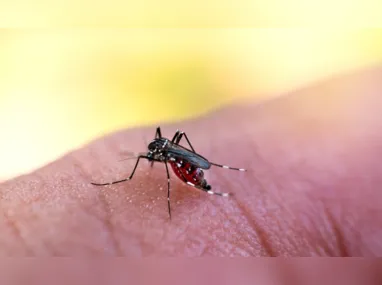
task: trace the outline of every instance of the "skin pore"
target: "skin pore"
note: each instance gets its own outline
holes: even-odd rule
[[[156,126],[122,131],[99,139],[34,172],[0,184],[0,254],[10,256],[40,255],[71,256],[116,255],[133,256],[382,256],[382,193],[381,189],[382,181],[382,95],[382,68],[375,68],[324,81],[260,104],[237,104],[197,119],[175,124],[161,126],[163,136],[171,138],[177,128],[186,132],[196,151],[213,162],[247,169],[247,173],[213,167],[204,175],[214,191],[234,193],[232,197],[213,196],[183,184],[170,170],[172,221],[167,216],[167,178],[164,165],[157,162],[153,168],[143,159],[131,181],[104,187],[93,186],[89,182],[107,182],[128,177],[134,165],[134,160],[119,161],[132,152],[138,153],[145,150],[143,137],[150,138],[154,136]]]

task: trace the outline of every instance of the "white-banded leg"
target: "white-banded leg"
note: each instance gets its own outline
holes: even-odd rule
[[[143,155],[139,155],[141,156],[138,156],[136,163],[133,170],[131,174],[128,178],[111,182],[107,183],[95,183],[91,182],[92,185],[99,186],[103,186],[115,184],[127,181],[132,179],[133,176],[135,172],[141,158],[149,159],[148,158],[148,157]]]
[[[158,126],[155,133],[155,139],[160,138],[162,138],[161,130],[159,126]],[[154,161],[152,161],[151,160],[150,167],[153,167],[154,163]]]
[[[208,193],[208,194],[221,196],[226,197],[230,196],[233,194],[226,192],[215,192],[211,190],[211,186],[207,184],[206,185],[204,188],[194,184],[188,181],[187,180],[177,165],[175,163],[175,165],[177,169],[181,175],[183,179],[183,180],[186,184],[191,186],[195,188],[203,191]]]
[[[179,144],[181,139],[182,139],[183,135],[184,136],[188,144],[193,152],[195,153],[195,151],[187,136],[185,132],[179,132],[178,130],[178,136],[176,137],[175,144]]]
[[[248,170],[241,168],[236,168],[224,165],[214,163],[210,162],[211,166],[212,165],[226,169],[228,169],[240,171],[244,172]]]
[[[174,135],[172,139],[171,140],[172,143],[175,143],[175,141],[178,136],[180,132],[181,131],[177,130]]]
[[[168,190],[167,196],[168,208],[169,216],[171,221],[171,215],[170,198],[170,177],[168,168],[167,161],[165,161],[165,165],[167,174]]]

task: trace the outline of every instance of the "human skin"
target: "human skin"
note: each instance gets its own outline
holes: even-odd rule
[[[324,81],[259,104],[240,103],[195,119],[170,125],[162,125],[162,135],[171,138],[177,128],[187,133],[196,151],[214,162],[248,169],[245,173],[213,167],[205,173],[212,190],[233,193],[231,197],[213,196],[184,184],[170,170],[171,186],[172,220],[169,220],[167,209],[167,183],[164,165],[157,162],[152,169],[146,161],[142,161],[131,181],[101,188],[89,182],[106,182],[128,177],[134,165],[134,160],[119,161],[132,152],[141,152],[146,148],[143,137],[150,138],[154,136],[156,126],[126,130],[99,139],[34,172],[5,182],[0,185],[0,254],[11,256],[88,256],[103,255],[138,256],[382,256],[382,165],[381,161],[382,153],[382,68],[374,68]]]

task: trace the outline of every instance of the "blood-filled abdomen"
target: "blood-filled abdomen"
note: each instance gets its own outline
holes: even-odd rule
[[[169,162],[174,172],[178,178],[187,183],[187,182],[192,184],[198,187],[206,189],[208,186],[207,182],[204,178],[204,173],[202,169],[195,166],[186,161],[179,159],[173,162]]]

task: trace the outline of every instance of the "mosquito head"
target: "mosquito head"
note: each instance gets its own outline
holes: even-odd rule
[[[158,151],[159,147],[156,141],[157,140],[153,140],[153,141],[149,143],[148,148],[148,149],[150,153],[156,153]]]
[[[166,139],[164,140],[160,138],[157,138],[150,142],[148,146],[148,151],[146,155],[149,160],[162,161],[165,159],[164,152],[165,147],[168,141]]]
[[[165,147],[167,145],[168,141],[167,139],[158,138],[156,139],[155,139],[149,143],[148,148],[149,152],[154,153],[158,153],[162,152],[162,151]]]

